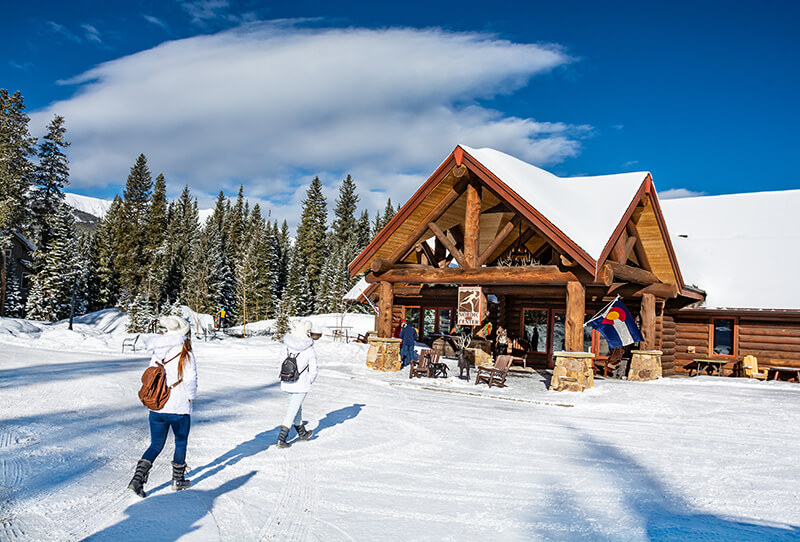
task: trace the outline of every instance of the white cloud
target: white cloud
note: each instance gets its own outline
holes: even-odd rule
[[[541,166],[554,163],[579,153],[579,140],[592,128],[508,116],[480,104],[498,94],[514,92],[535,76],[570,62],[571,58],[557,46],[514,43],[483,34],[450,32],[438,29],[305,29],[285,23],[258,23],[215,34],[168,42],[149,50],[107,62],[64,83],[78,85],[75,96],[32,114],[32,128],[42,130],[56,112],[67,119],[73,189],[123,184],[139,152],[146,154],[152,172],[163,172],[174,191],[188,183],[195,194],[235,193],[239,184],[278,216],[280,207],[300,202],[308,183],[316,173],[332,189],[349,171],[360,187],[364,209],[382,209],[387,195],[396,204],[404,202],[457,144],[494,147]]]
[[[87,41],[94,42],[98,44],[102,44],[101,34],[97,28],[90,24],[84,24],[80,26],[85,32],[84,36]]]
[[[673,189],[669,189],[662,192],[658,192],[658,198],[662,200],[670,199],[674,199],[694,197],[703,196],[707,194],[704,192],[698,192],[683,188],[677,188]]]
[[[148,22],[154,25],[159,27],[168,32],[170,32],[168,25],[163,20],[151,15],[146,14],[142,14],[142,17]]]

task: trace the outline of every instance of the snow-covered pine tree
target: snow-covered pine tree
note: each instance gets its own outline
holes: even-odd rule
[[[395,215],[395,211],[389,198],[386,206],[382,215],[379,211],[376,215],[374,224],[373,228],[372,237],[375,237],[383,228]]]
[[[327,204],[322,191],[322,184],[317,176],[312,181],[306,193],[306,198],[302,203],[301,220],[298,227],[288,279],[287,286],[288,293],[292,298],[296,315],[307,315],[314,312],[315,291],[320,277],[320,272],[328,252],[326,240]]]
[[[173,206],[173,211],[170,215],[170,222],[168,236],[170,260],[169,269],[165,290],[170,299],[189,299],[185,287],[191,273],[190,262],[192,258],[192,250],[195,245],[200,229],[196,198],[192,198],[187,184],[180,197]]]
[[[87,297],[88,309],[93,311],[116,306],[119,300],[121,290],[119,276],[115,265],[116,251],[119,242],[118,238],[122,235],[123,226],[120,214],[123,200],[117,195],[106,213],[98,222],[92,237],[92,247],[90,251],[89,268],[87,288]]]
[[[290,315],[290,303],[288,298],[284,298],[278,305],[278,308],[272,333],[273,339],[279,341],[283,339],[283,336],[291,330],[291,325],[289,317]]]
[[[7,283],[5,249],[10,248],[14,230],[26,234],[27,210],[27,195],[31,185],[34,167],[30,159],[34,156],[36,139],[29,135],[29,118],[25,112],[24,99],[19,91],[10,95],[6,89],[0,89],[0,317],[4,314]]]
[[[39,146],[38,154],[39,162],[35,169],[34,179],[35,183],[30,197],[31,203],[31,227],[35,244],[41,249],[46,250],[50,239],[49,218],[56,213],[64,198],[62,190],[69,182],[69,164],[65,151],[70,144],[65,138],[66,130],[63,117],[56,115],[47,128],[47,132]]]
[[[152,301],[142,292],[139,292],[126,307],[126,311],[128,315],[129,321],[126,329],[130,333],[146,333],[154,331],[151,327],[157,317],[157,311]]]
[[[6,275],[8,279],[6,283],[5,310],[4,314],[6,317],[21,318],[25,317],[25,304],[22,290],[16,275],[13,262],[8,262]]]
[[[123,196],[123,204],[121,208],[121,220],[125,227],[125,234],[118,238],[117,254],[115,260],[115,268],[120,277],[121,287],[129,290],[134,298],[144,289],[148,266],[153,262],[149,262],[147,231],[149,205],[153,183],[145,155],[141,154],[137,159],[128,176]]]
[[[339,247],[343,246],[352,238],[356,228],[356,221],[355,214],[359,198],[356,192],[356,185],[352,177],[348,174],[340,186],[338,195],[334,211],[335,218],[333,222],[332,227],[334,237],[333,242],[335,246]]]
[[[82,271],[81,265],[82,261],[77,235],[73,211],[66,204],[62,204],[55,215],[50,220],[51,241],[47,251],[37,251],[35,256],[37,271],[32,277],[30,293],[26,307],[27,318],[32,319],[54,321],[68,317],[74,289],[78,286]]]
[[[274,229],[278,243],[279,255],[276,272],[277,278],[273,292],[275,299],[282,299],[288,282],[288,277],[293,248],[291,242],[288,225],[286,219],[283,222],[279,231],[276,219]]]
[[[361,214],[357,222],[356,227],[357,252],[361,252],[369,243],[372,239],[372,233],[368,210],[364,210]]]
[[[148,299],[154,300],[158,304],[166,301],[168,296],[164,288],[169,271],[170,259],[167,235],[169,220],[169,205],[166,198],[166,180],[162,173],[156,177],[155,184],[148,208],[146,224],[144,231],[145,237],[144,255],[147,262],[143,291]]]

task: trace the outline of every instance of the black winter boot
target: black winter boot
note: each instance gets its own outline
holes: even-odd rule
[[[280,448],[287,448],[291,446],[286,440],[289,434],[290,428],[285,426],[281,426],[279,435],[277,441],[277,446]]]
[[[298,434],[299,440],[304,441],[310,439],[313,434],[313,430],[307,430],[305,427],[305,423],[298,425],[293,425]]]
[[[184,475],[187,467],[186,463],[180,465],[172,462],[172,469],[173,473],[172,484],[172,491],[178,491],[189,488],[191,485],[191,481],[184,478]]]
[[[143,488],[148,479],[149,472],[152,466],[151,462],[145,459],[140,459],[137,463],[134,475],[128,486],[136,495],[142,498],[146,497],[146,494]]]

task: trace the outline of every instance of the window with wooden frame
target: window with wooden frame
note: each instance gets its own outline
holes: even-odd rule
[[[714,356],[736,356],[736,325],[737,323],[735,318],[713,318],[710,328],[710,337],[711,351]]]
[[[523,336],[528,346],[528,351],[534,352],[547,353],[548,324],[548,318],[549,314],[547,309],[526,309],[523,310]]]

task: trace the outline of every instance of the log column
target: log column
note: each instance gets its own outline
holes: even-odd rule
[[[585,312],[585,287],[579,282],[575,281],[571,281],[567,283],[566,293],[565,349],[568,352],[583,352],[583,327]]]
[[[640,315],[642,327],[642,334],[644,339],[642,350],[650,351],[655,349],[656,330],[655,329],[656,314],[655,305],[655,296],[651,293],[644,293],[642,297]]]
[[[464,241],[464,257],[467,268],[475,268],[479,259],[480,225],[481,197],[481,186],[470,183],[467,188]]]
[[[379,337],[388,338],[392,338],[392,323],[393,301],[394,292],[392,283],[385,281],[380,282],[379,315],[377,332]]]

